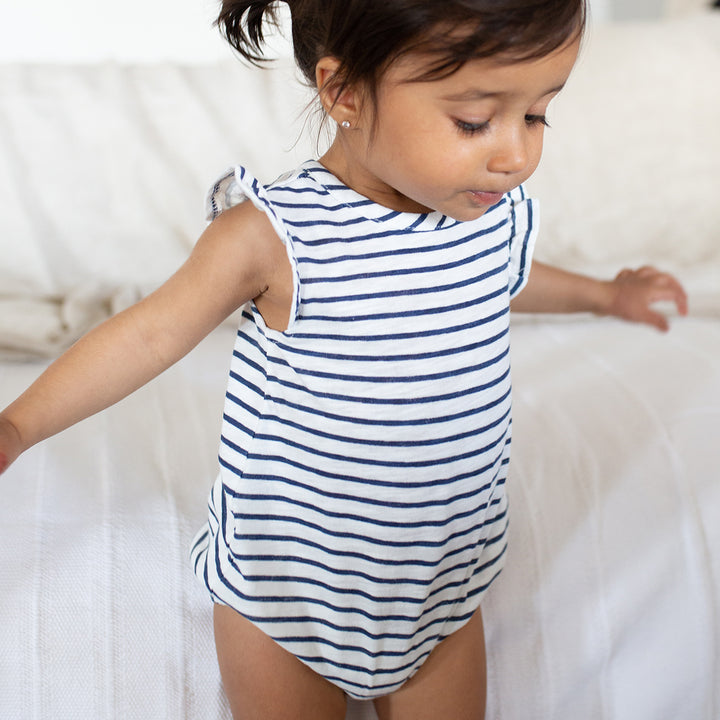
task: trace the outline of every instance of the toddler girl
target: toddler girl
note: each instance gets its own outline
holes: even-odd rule
[[[230,369],[219,455],[219,474],[210,496],[208,521],[192,545],[193,566],[215,603],[215,631],[220,667],[234,719],[343,718],[347,696],[373,699],[380,718],[483,718],[485,703],[485,655],[480,601],[505,561],[507,518],[506,482],[511,434],[509,339],[510,299],[522,310],[588,310],[666,326],[649,305],[657,299],[673,299],[684,312],[685,295],[675,279],[647,268],[601,282],[530,263],[537,230],[537,208],[521,187],[539,163],[548,105],[565,83],[577,56],[586,14],[581,0],[291,0],[295,58],[337,131],[328,151],[264,187],[245,168],[235,167],[218,180],[208,199],[212,221],[185,265],[155,293],[84,337],[0,416],[0,452],[5,466],[24,449],[134,391],[179,359],[234,310],[245,306]],[[218,20],[231,44],[247,59],[261,62],[264,30],[274,18],[275,3],[225,0]]]

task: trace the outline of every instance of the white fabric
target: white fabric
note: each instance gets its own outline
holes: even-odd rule
[[[80,336],[109,316],[129,307],[140,298],[139,292],[130,285],[114,289],[98,287],[89,282],[57,297],[16,296],[0,297],[0,360],[19,360],[42,356],[57,356]]]
[[[111,287],[128,284],[148,289],[162,282],[185,258],[205,225],[203,202],[206,188],[234,157],[262,170],[261,180],[266,182],[313,154],[310,139],[296,144],[303,124],[297,121],[308,99],[287,60],[267,74],[234,62],[211,67],[98,65],[94,66],[0,66],[0,294],[59,296],[89,281]]]
[[[720,499],[718,430],[720,423],[720,328],[717,321],[677,321],[669,335],[610,321],[518,326],[514,335],[514,454],[510,477],[511,531],[507,567],[486,604],[492,697],[488,718],[528,718],[561,720],[569,717],[621,720],[717,719],[720,715],[720,593],[720,528],[717,522]]]
[[[508,565],[484,599],[490,674],[489,719],[500,720],[533,720],[678,720],[716,720],[720,715],[720,599],[720,486],[717,481],[720,464],[720,328],[715,320],[678,320],[669,336],[612,321],[521,324],[514,327],[515,438],[509,486],[511,509]],[[233,330],[223,327],[169,373],[113,409],[31,450],[2,477],[3,501],[0,505],[0,717],[27,720],[32,718],[214,720],[229,718],[221,693],[212,640],[210,603],[192,576],[186,553],[195,529],[204,519],[206,495],[214,477],[219,417]],[[42,369],[38,364],[1,366],[0,404],[14,396]],[[373,718],[370,706],[353,705],[348,718]]]

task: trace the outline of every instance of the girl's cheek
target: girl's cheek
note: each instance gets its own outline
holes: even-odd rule
[[[8,465],[8,461],[7,457],[4,453],[0,452],[0,474],[2,474],[6,469]]]

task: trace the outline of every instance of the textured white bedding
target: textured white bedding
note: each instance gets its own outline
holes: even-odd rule
[[[669,336],[612,321],[520,322],[514,324],[515,434],[510,488],[512,521],[508,565],[485,601],[490,677],[489,718],[496,720],[565,720],[571,716],[591,720],[716,720],[720,715],[720,527],[715,520],[720,512],[720,325],[714,320],[679,319]],[[191,537],[204,518],[206,494],[212,481],[226,366],[234,332],[225,326],[163,377],[113,409],[28,452],[3,478],[0,608],[0,717],[22,720],[34,718],[166,718],[194,720],[229,717],[222,698],[212,643],[210,601],[193,577],[186,556]],[[10,398],[40,371],[41,364],[2,365],[0,403]],[[373,717],[371,707],[354,704],[349,718]]]
[[[511,487],[513,541],[506,574],[489,600],[491,666],[503,673],[495,678],[497,718],[610,718],[614,720],[717,719],[720,715],[720,528],[716,522],[720,508],[720,325],[715,321],[683,320],[667,336],[610,321],[518,326],[514,335],[515,439]]]

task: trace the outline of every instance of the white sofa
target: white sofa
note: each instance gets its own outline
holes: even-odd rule
[[[654,263],[676,272],[690,291],[691,316],[673,319],[670,334],[597,317],[516,317],[513,322],[515,408],[509,564],[485,601],[489,667],[489,720],[718,720],[720,716],[720,273],[720,96],[720,11],[667,21],[598,27],[591,33],[580,64],[550,118],[546,157],[530,188],[541,199],[543,224],[537,257],[577,270],[608,276],[626,265]],[[209,599],[193,577],[186,556],[191,537],[204,519],[206,496],[215,474],[217,436],[233,327],[228,322],[164,376],[115,407],[30,450],[0,480],[0,717],[10,719],[205,720],[229,718],[215,663]],[[227,165],[240,160],[266,181],[314,152],[312,132],[297,141],[305,95],[285,60],[269,75],[228,63],[194,67],[174,65],[0,66],[0,406],[14,397],[81,331],[159,284],[183,260],[202,228],[204,191]],[[354,703],[347,718],[373,718],[372,707]]]

